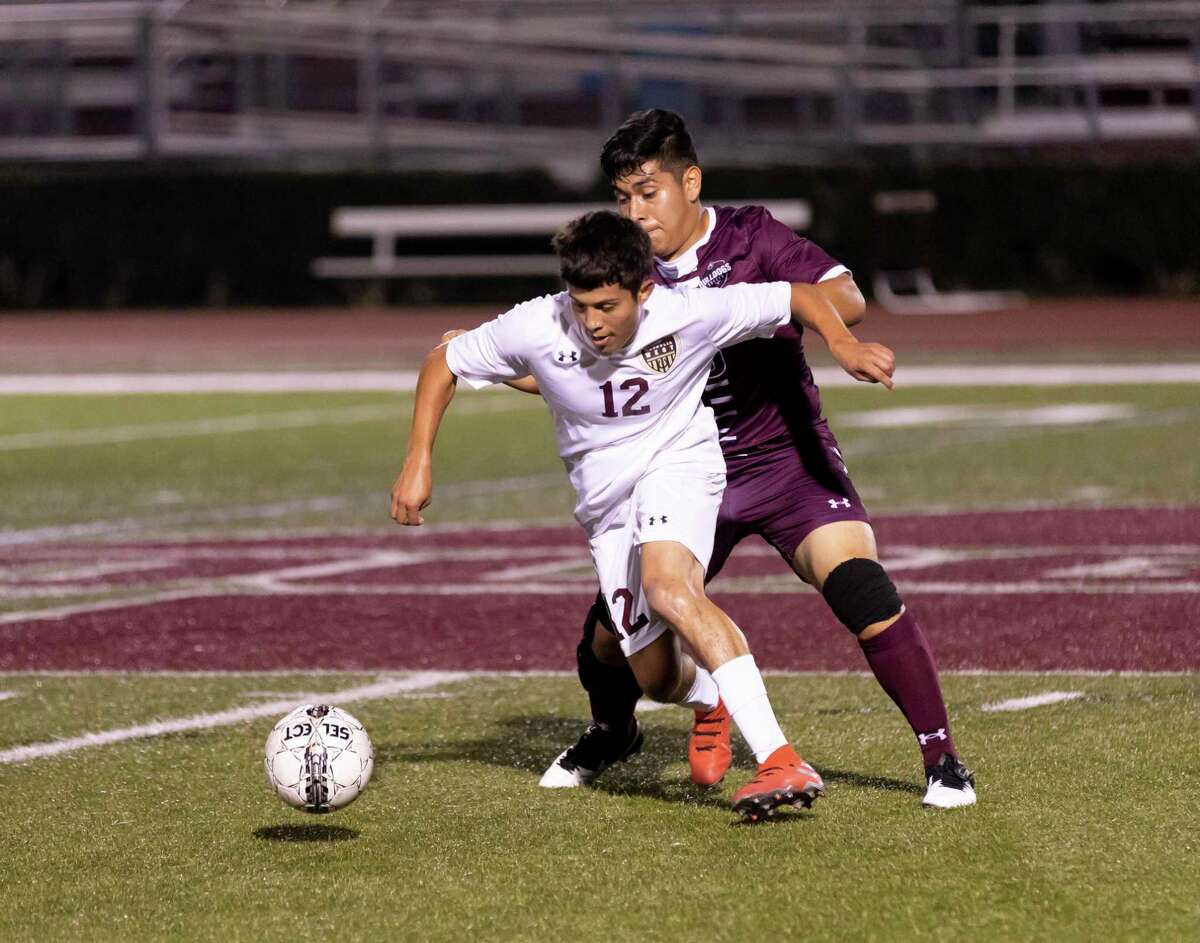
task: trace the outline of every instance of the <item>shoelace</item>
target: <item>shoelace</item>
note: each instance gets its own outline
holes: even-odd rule
[[[947,788],[962,790],[966,785],[973,785],[973,773],[962,764],[953,762],[940,767],[933,767],[928,774],[928,781],[930,786],[936,782]]]
[[[717,738],[720,734],[721,718],[706,718],[695,722],[692,734],[694,738],[704,737],[709,738]],[[704,744],[694,747],[699,752],[710,751],[716,749],[716,744]],[[699,729],[703,726],[714,726],[716,729]]]
[[[774,773],[781,772],[785,768],[781,766],[772,766],[760,769],[759,769],[750,784],[761,782],[759,781],[764,780]]]

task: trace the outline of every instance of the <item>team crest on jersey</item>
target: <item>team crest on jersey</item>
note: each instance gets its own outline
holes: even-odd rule
[[[668,373],[676,360],[678,352],[678,345],[673,335],[656,340],[642,349],[640,355],[648,368],[660,373]]]
[[[721,287],[727,282],[732,270],[731,264],[724,260],[718,260],[709,264],[705,274],[700,277],[700,286],[705,287]]]

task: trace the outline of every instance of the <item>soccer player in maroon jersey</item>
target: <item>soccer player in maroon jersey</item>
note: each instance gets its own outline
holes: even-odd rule
[[[705,398],[717,417],[727,468],[727,482],[707,578],[714,578],[739,540],[756,533],[777,549],[799,577],[820,591],[836,616],[854,635],[879,683],[904,714],[918,740],[925,768],[927,806],[950,808],[975,803],[972,775],[958,758],[930,646],[914,613],[906,607],[880,563],[867,512],[852,483],[835,439],[821,413],[819,393],[805,358],[800,327],[788,326],[769,339],[753,339],[721,352],[714,363]],[[604,145],[600,163],[615,192],[620,213],[636,221],[650,236],[661,284],[715,286],[748,282],[790,281],[816,283],[849,325],[861,320],[865,305],[849,271],[812,242],[799,237],[762,207],[704,207],[700,201],[702,172],[683,119],[670,111],[654,109],[633,114]],[[586,617],[577,655],[579,677],[589,696],[593,720],[578,742],[563,752],[543,775],[543,787],[580,786],[642,746],[634,708],[642,693],[621,655],[604,600],[599,596]],[[706,786],[720,782],[731,761],[729,716],[721,704],[713,712],[697,714],[688,749],[693,781]],[[536,385],[519,380],[517,387],[536,393]]]

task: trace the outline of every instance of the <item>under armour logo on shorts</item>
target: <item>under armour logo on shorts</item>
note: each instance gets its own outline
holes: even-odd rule
[[[667,524],[667,517],[664,515],[659,517],[651,516],[648,520],[648,524],[652,526],[656,523],[656,520],[663,524]]]
[[[844,498],[842,499],[827,499],[831,509],[844,508],[850,508],[851,502],[849,498]]]

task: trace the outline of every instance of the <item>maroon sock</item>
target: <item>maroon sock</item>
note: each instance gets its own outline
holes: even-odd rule
[[[917,737],[925,765],[935,765],[943,752],[957,756],[951,735],[946,708],[941,692],[936,668],[928,642],[915,617],[907,609],[897,621],[881,633],[860,643],[865,656],[880,685],[901,710]]]

